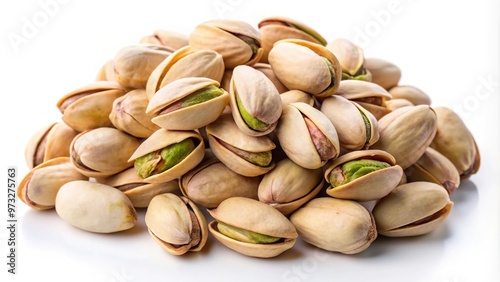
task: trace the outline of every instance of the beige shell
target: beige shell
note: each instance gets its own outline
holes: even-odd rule
[[[55,205],[55,201],[56,195],[62,185],[73,180],[87,180],[88,178],[77,171],[70,162],[68,157],[59,157],[48,160],[32,169],[24,176],[19,185],[17,191],[17,195],[24,203],[32,208],[39,210],[44,210],[53,208]]]
[[[82,180],[76,180],[64,184],[59,190],[56,197],[55,208],[58,215],[69,224],[86,231],[100,233],[111,233],[126,230],[134,227],[137,222],[137,214],[129,199],[120,191],[113,187],[99,183]]]
[[[159,129],[159,126],[155,124],[151,121],[151,117],[146,114],[146,110],[148,102],[144,89],[136,89],[128,92],[125,95],[118,98],[113,102],[113,107],[109,117],[112,123],[116,128],[136,137],[141,138],[147,138],[155,131]]]
[[[358,151],[354,151],[343,155],[333,161],[326,169],[324,175],[327,182],[329,182],[331,170],[347,162],[355,160],[366,159],[376,160],[385,162],[391,165],[390,167],[371,172],[352,181],[343,185],[335,187],[329,186],[326,191],[327,194],[336,198],[347,199],[359,201],[368,201],[380,199],[392,191],[399,183],[403,174],[402,168],[396,164],[395,158],[386,152],[378,150],[362,150]]]
[[[115,77],[113,64],[114,64],[112,59],[105,62],[100,69],[97,75],[95,80],[98,81],[116,81]]]
[[[336,57],[325,47],[319,44],[297,39],[284,39],[275,43],[269,54],[269,62],[275,74],[282,83],[290,90],[301,90],[317,97],[327,97],[333,95],[338,89],[342,76],[342,69]],[[330,70],[324,59],[327,59],[333,67],[333,74]]]
[[[77,135],[73,140],[70,146],[70,158],[71,162],[79,172],[89,177],[101,177],[110,176],[131,167],[133,163],[127,160],[138,147],[140,143],[137,138],[114,128],[102,127],[83,132]]]
[[[206,126],[207,137],[209,141],[210,147],[217,158],[229,168],[235,172],[243,176],[252,177],[264,174],[271,170],[275,166],[274,162],[271,162],[268,166],[262,167],[249,162],[229,150],[220,143],[221,140],[239,149],[254,153],[271,151],[276,148],[275,144],[266,136],[250,136],[240,131],[233,119],[231,114],[223,114],[214,122]]]
[[[408,85],[398,85],[393,87],[388,90],[394,99],[405,99],[409,101],[414,105],[431,105],[431,100],[429,96],[424,92],[420,89],[414,86]]]
[[[204,102],[187,107],[178,109],[165,114],[159,114],[163,109],[197,91],[209,86],[214,86],[219,87],[219,82],[205,77],[188,77],[178,79],[162,87],[150,100],[145,113],[153,117],[152,122],[163,128],[170,130],[192,130],[200,128],[216,120],[221,114],[229,102],[229,94],[222,88],[223,94],[219,96]]]
[[[264,74],[249,66],[242,65],[234,68],[230,84],[230,105],[232,114],[238,128],[244,133],[251,136],[261,136],[266,135],[275,129],[277,123],[282,111],[282,104],[280,96],[275,86]],[[243,119],[238,108],[236,95],[240,98],[243,106],[248,113],[253,117],[263,122],[268,125],[267,129],[260,131],[255,130],[249,127]]]
[[[338,95],[334,95],[323,100],[320,110],[330,121],[334,126],[338,134],[340,146],[348,150],[352,150],[367,149],[377,141],[379,137],[378,123],[375,117],[368,111],[356,103]],[[369,120],[370,126],[369,132],[367,132],[367,127],[362,115],[363,115]]]
[[[140,39],[140,43],[145,44],[153,44],[160,45],[164,46],[173,51],[177,50],[189,44],[187,36],[183,34],[171,30],[161,29],[156,30],[150,35],[145,36]]]
[[[196,26],[189,38],[189,43],[192,48],[196,50],[208,49],[215,51],[223,56],[225,68],[233,68],[239,65],[252,65],[260,60],[263,50],[260,46],[261,44],[261,38],[259,32],[251,25],[243,21],[226,19],[217,19],[204,22]],[[236,36],[241,35],[251,38],[257,42],[258,48],[255,54],[253,54],[251,47],[244,41]]]
[[[57,157],[69,156],[69,148],[73,138],[79,133],[67,125],[63,122],[55,122],[38,130],[29,140],[25,148],[25,158],[28,168],[31,169],[44,162]]]
[[[195,131],[174,131],[163,129],[159,129],[144,141],[130,157],[129,161],[133,161],[140,157],[150,153],[164,148],[168,146],[182,141],[189,138],[194,138],[198,143],[193,151],[179,163],[167,170],[161,173],[151,175],[143,180],[148,183],[160,183],[170,181],[175,179],[192,169],[202,161],[205,151],[203,138]]]
[[[322,172],[320,168],[312,170],[303,168],[287,158],[285,158],[277,163],[274,169],[264,176],[258,187],[258,197],[260,201],[270,205],[275,208],[286,216],[290,215],[294,211],[316,196],[323,187],[324,183]]]
[[[154,69],[147,82],[146,89],[146,95],[150,101],[152,97],[160,88],[177,79],[188,77],[205,77],[221,82],[224,71],[224,63],[221,55],[212,50],[194,50],[189,46],[185,46],[170,55]]]
[[[275,257],[293,247],[298,236],[295,228],[291,222],[282,214],[277,210],[266,204],[253,199],[241,197],[232,197],[224,201],[215,209],[208,209],[209,214],[215,219],[209,225],[209,230],[218,241],[230,249],[248,256],[264,258]],[[246,230],[269,236],[284,238],[276,243],[262,244],[255,244],[242,242],[228,237],[219,232],[217,228],[217,222],[221,222]]]
[[[390,111],[393,111],[399,108],[409,106],[413,106],[415,105],[406,99],[400,98],[393,98],[393,99],[386,101],[385,104],[386,108]]]
[[[280,94],[280,99],[281,97],[283,107],[288,104],[296,102],[302,102],[307,104],[311,106],[315,106],[315,101],[312,95],[300,90],[290,90]]]
[[[293,213],[290,218],[291,221],[297,229],[300,237],[308,243],[325,250],[347,254],[354,254],[359,253],[368,248],[377,237],[377,232],[374,219],[369,211],[354,201],[324,197],[313,199]]]
[[[146,212],[145,220],[149,233],[160,246],[172,255],[182,255],[188,252],[196,252],[201,250],[206,244],[208,237],[208,232],[206,220],[203,214],[192,201],[184,197],[175,195],[171,193],[164,193],[153,198]],[[196,236],[197,243],[193,242]],[[194,220],[198,221],[195,224]]]
[[[283,109],[283,112],[276,130],[278,139],[281,147],[289,158],[297,164],[305,168],[314,169],[322,167],[328,160],[336,158],[340,152],[338,135],[333,125],[324,114],[315,108],[305,103],[298,102],[286,105]],[[304,120],[304,116],[308,117],[319,129],[322,133],[330,142],[333,147],[334,155],[327,160],[322,160],[311,138],[311,136]]]
[[[335,56],[338,60],[342,68],[343,73],[344,73],[351,77],[357,76],[356,75],[360,70],[364,69],[364,54],[363,49],[347,39],[343,38],[339,38],[329,42],[325,47],[330,50]],[[371,81],[371,74],[368,73],[363,80]]]
[[[364,66],[371,74],[371,82],[375,83],[379,85],[384,89],[388,90],[395,86],[399,83],[401,76],[401,70],[397,66],[390,62],[379,58],[365,58]]]
[[[257,63],[252,66],[252,67],[261,72],[272,82],[280,94],[289,90],[281,83],[274,73],[270,64],[264,63]]]
[[[441,226],[450,213],[453,206],[448,194],[440,185],[429,182],[411,182],[397,187],[389,194],[378,202],[373,211],[379,234],[391,237],[400,237],[422,235],[430,232]]]
[[[109,116],[115,99],[125,94],[126,90],[121,86],[115,82],[109,81],[97,81],[77,89],[67,94],[60,98],[56,105],[63,115],[62,120],[70,127],[79,132],[100,127],[108,127],[112,126]]]

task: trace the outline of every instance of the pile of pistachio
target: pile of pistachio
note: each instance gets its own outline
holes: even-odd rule
[[[145,208],[145,222],[152,238],[169,253],[179,255],[202,250],[210,234],[223,245],[243,255],[266,258],[276,256],[292,248],[299,236],[308,243],[328,251],[352,254],[362,252],[380,235],[391,237],[414,236],[429,233],[443,224],[454,206],[449,196],[459,187],[460,182],[478,171],[480,163],[479,151],[471,133],[458,115],[447,107],[432,107],[429,96],[415,86],[399,84],[402,71],[393,63],[377,58],[365,58],[361,48],[348,40],[339,38],[328,42],[312,28],[296,20],[282,17],[265,18],[255,27],[245,22],[234,20],[213,20],[201,23],[188,36],[162,29],[142,38],[139,43],[124,47],[98,71],[96,80],[64,95],[56,104],[63,118],[36,132],[26,146],[26,160],[30,171],[19,186],[18,197],[27,205],[38,210],[55,209],[58,215],[69,224],[89,232],[109,233],[131,229],[137,222],[137,208]]]

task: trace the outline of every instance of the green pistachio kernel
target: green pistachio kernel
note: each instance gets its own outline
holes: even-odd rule
[[[244,107],[241,100],[237,94],[236,97],[237,106],[241,116],[246,124],[252,129],[258,131],[265,131],[269,126],[269,125],[252,116]]]
[[[365,144],[368,144],[371,138],[371,133],[372,127],[371,123],[369,119],[366,115],[365,113],[360,110],[359,110],[361,114],[365,125],[366,131],[366,137]]]
[[[259,244],[263,244],[274,243],[282,238],[265,235],[258,233],[246,230],[236,227],[220,222],[217,223],[217,228],[219,232],[230,238],[243,242],[250,243]]]
[[[361,67],[354,75],[344,72],[342,74],[342,80],[356,80],[369,81],[369,77],[368,73],[364,67]]]
[[[324,56],[323,58],[329,70],[331,78],[331,82],[329,86],[326,89],[333,87],[335,84],[335,72],[333,64],[326,58]]]
[[[361,159],[347,162],[333,169],[329,176],[330,184],[334,187],[341,186],[363,176],[375,171],[386,168],[390,167],[390,164],[382,161],[378,161],[369,159]]]
[[[243,159],[249,162],[258,166],[265,167],[269,166],[272,162],[272,153],[271,151],[261,152],[251,152],[240,149],[229,144],[221,140],[219,140],[220,143],[229,150]]]
[[[235,34],[235,36],[236,36],[247,44],[248,44],[251,49],[252,53],[252,57],[250,58],[254,58],[257,53],[260,46],[259,42],[253,38],[245,35],[239,34]]]
[[[158,112],[158,115],[165,114],[176,110],[205,102],[220,96],[224,93],[222,89],[214,85],[211,85],[204,88],[198,90],[192,93],[180,100],[170,105]]]

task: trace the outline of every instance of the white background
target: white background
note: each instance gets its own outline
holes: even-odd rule
[[[445,225],[426,236],[401,239],[379,238],[363,253],[350,256],[320,251],[301,241],[290,251],[277,258],[266,260],[245,257],[222,246],[211,236],[203,252],[182,257],[171,256],[160,248],[147,233],[140,210],[140,222],[134,229],[116,234],[105,235],[83,232],[64,223],[54,211],[36,212],[18,201],[17,215],[19,219],[17,232],[18,254],[17,276],[7,275],[6,261],[8,232],[5,227],[0,228],[0,275],[2,281],[175,281],[180,280],[237,281],[453,281],[500,281],[500,239],[499,135],[499,1],[411,1],[407,0],[349,1],[252,1],[248,0],[168,1],[60,1],[47,13],[41,4],[51,0],[30,1],[2,1],[0,5],[1,36],[0,43],[2,150],[0,157],[3,188],[0,194],[2,226],[6,225],[6,168],[11,165],[18,166],[18,183],[28,171],[24,161],[24,148],[28,140],[38,129],[60,119],[60,114],[55,105],[64,94],[93,81],[102,64],[113,57],[120,48],[137,43],[141,37],[161,28],[174,30],[187,35],[202,21],[218,18],[241,19],[255,26],[265,16],[280,15],[295,18],[313,27],[329,41],[342,36],[362,45],[366,57],[379,57],[393,62],[403,70],[401,84],[415,85],[432,97],[432,106],[447,106],[457,110],[475,137],[481,151],[482,161],[480,172],[463,183],[452,198],[456,205]],[[25,32],[29,23],[35,24],[35,29]],[[12,42],[13,37],[23,41]]]

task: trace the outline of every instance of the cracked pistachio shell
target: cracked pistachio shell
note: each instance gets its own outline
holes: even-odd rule
[[[303,91],[299,90],[290,90],[280,94],[280,99],[281,97],[283,107],[288,104],[296,102],[302,102],[307,104],[311,106],[315,106],[315,101],[313,97],[309,94]]]
[[[158,29],[150,35],[145,36],[140,39],[140,44],[152,44],[166,46],[169,50],[174,51],[179,49],[189,44],[187,36],[183,34],[169,30],[163,29]]]
[[[346,39],[342,38],[338,38],[330,42],[325,47],[330,50],[335,56],[338,60],[342,68],[343,74],[343,79],[355,79],[360,80],[371,81],[371,74],[364,67],[364,53],[361,47]]]
[[[405,174],[407,178],[408,182],[425,181],[432,182],[443,186],[450,195],[460,186],[460,176],[457,169],[455,167],[452,162],[443,155],[431,147],[428,147],[420,159],[414,164],[405,170]]]
[[[124,95],[115,99],[109,118],[114,126],[118,129],[139,138],[147,138],[155,131],[159,129],[159,126],[155,124],[151,121],[151,117],[145,113],[149,101],[146,96],[144,89],[135,89],[128,92]]]
[[[385,106],[385,101],[392,99],[392,97],[389,92],[380,86],[372,82],[357,80],[344,80],[340,82],[340,86],[335,94],[357,103],[363,107],[371,113],[378,120],[383,116],[390,112]]]
[[[58,101],[56,105],[62,114],[62,120],[69,126],[75,130],[81,132],[91,129],[102,127],[112,127],[109,115],[112,109],[114,100],[119,97],[125,94],[127,90],[115,82],[109,81],[97,81],[77,89],[65,95]]]
[[[431,105],[431,100],[429,96],[424,92],[420,89],[414,86],[408,85],[398,85],[393,87],[388,90],[391,95],[392,95],[393,99],[405,99],[409,101],[414,105]]]
[[[193,151],[178,163],[172,167],[160,173],[151,175],[143,180],[148,183],[160,183],[174,180],[195,167],[201,162],[205,153],[204,142],[200,134],[194,131],[178,131],[162,129],[159,129],[144,141],[141,144],[131,156],[129,161],[133,161],[138,158],[150,153],[160,150],[170,145],[178,143],[189,138],[193,138],[195,141],[195,147]]]
[[[231,170],[243,176],[252,177],[264,174],[271,170],[275,164],[272,160],[269,164],[262,166],[251,162],[227,148],[221,141],[226,143],[235,148],[249,153],[251,155],[254,153],[265,153],[270,152],[277,147],[267,136],[250,136],[242,132],[237,126],[233,119],[231,114],[223,114],[214,122],[206,126],[206,131],[210,146],[215,156]]]
[[[127,88],[138,88],[145,89],[148,79],[153,71],[165,58],[171,54],[171,50],[161,45],[147,44],[140,44],[136,45],[132,45],[124,47],[118,51],[113,60],[113,65],[116,81],[121,85]]]
[[[385,102],[386,106],[386,107],[389,111],[393,111],[399,108],[405,107],[408,106],[414,106],[414,104],[408,100],[407,99],[399,98],[394,98]]]
[[[138,176],[134,168],[132,167],[108,178],[102,179],[99,182],[116,188],[124,193],[132,203],[135,208],[143,208],[147,207],[152,199],[157,195],[165,193],[174,193],[179,192],[179,186],[177,180],[175,180],[159,183],[148,183]]]
[[[391,237],[400,237],[422,235],[431,232],[440,226],[445,220],[450,213],[453,206],[448,194],[440,185],[429,182],[411,182],[397,187],[390,193],[378,202],[373,211],[379,234]]]
[[[126,133],[114,128],[102,127],[82,132],[75,137],[70,145],[70,158],[71,162],[79,172],[89,177],[101,177],[110,176],[131,167],[133,163],[127,160],[138,147],[140,143],[138,139]]]
[[[263,73],[274,85],[280,94],[289,90],[281,83],[274,73],[270,64],[264,63],[257,63],[252,66],[252,67],[257,70]]]
[[[336,198],[347,199],[359,201],[368,201],[380,199],[390,193],[399,183],[403,174],[402,168],[397,164],[393,156],[386,152],[378,150],[361,150],[347,153],[334,160],[325,171],[324,176],[327,182],[330,182],[330,175],[333,170],[351,161],[358,160],[372,160],[384,162],[391,166],[373,171],[342,185],[335,187],[329,186],[325,192],[330,196]]]
[[[285,158],[277,163],[274,169],[264,176],[258,187],[258,195],[259,201],[266,203],[275,208],[286,216],[287,216],[313,198],[320,192],[324,184],[322,176],[322,171],[320,168],[316,169],[307,169],[295,164],[292,160]]]
[[[258,199],[257,192],[261,177],[247,177],[236,173],[230,169],[216,158],[212,157],[205,160],[192,170],[180,177],[179,183],[182,194],[198,205],[207,208],[215,208],[223,201],[228,198],[235,197],[245,197],[254,199]]]
[[[269,62],[275,74],[282,83],[290,90],[301,90],[317,97],[327,97],[333,95],[338,89],[342,76],[342,69],[336,57],[325,47],[319,44],[297,39],[284,39],[275,43],[269,54]]]
[[[251,136],[261,136],[266,135],[275,129],[277,123],[282,111],[282,104],[280,96],[272,81],[266,77],[263,73],[249,66],[242,65],[234,68],[230,84],[230,105],[232,114],[238,128],[244,133]],[[263,129],[255,129],[248,125],[244,115],[239,105],[238,98],[241,100],[241,105],[248,114],[251,119],[256,119],[263,125]]]
[[[59,190],[56,197],[55,208],[58,215],[69,224],[86,231],[100,233],[109,233],[121,231],[132,228],[137,223],[137,214],[129,199],[123,193],[114,187],[99,183],[82,180],[76,180],[64,184]]]
[[[365,58],[364,66],[371,74],[371,82],[375,83],[379,85],[384,89],[388,90],[397,85],[401,77],[401,70],[397,66],[392,63],[382,59],[376,58]]]
[[[260,61],[266,63],[268,62],[268,56],[270,51],[273,47],[274,43],[282,39],[299,39],[319,44],[324,46],[327,42],[317,31],[303,23],[291,18],[283,17],[269,17],[261,20],[258,24],[259,29],[262,39],[262,44],[264,51]]]
[[[368,111],[358,104],[338,95],[334,95],[323,100],[320,110],[330,121],[334,126],[338,134],[340,146],[348,150],[352,150],[367,149],[377,141],[379,137],[378,123],[375,117]]]
[[[26,163],[29,169],[32,169],[36,166],[44,162],[57,157],[69,156],[69,148],[73,138],[79,133],[67,125],[63,122],[55,122],[38,130],[29,140],[25,148],[25,157]]]
[[[278,139],[281,147],[289,158],[297,164],[305,168],[312,169],[316,169],[321,167],[326,164],[328,160],[335,159],[339,155],[340,149],[338,136],[334,126],[322,112],[311,106],[304,103],[299,102],[286,105],[283,109],[283,112],[276,130]],[[310,129],[306,123],[305,118],[306,116],[316,127],[314,139],[312,138]],[[321,155],[315,144],[315,139],[321,151]]]
[[[77,171],[70,162],[68,157],[58,157],[47,161],[30,170],[20,183],[17,192],[18,197],[27,205],[38,210],[45,210],[54,208],[55,204],[56,195],[63,184],[75,180],[87,180],[88,178]]]
[[[474,138],[472,134],[458,114],[451,109],[446,107],[436,107],[434,110],[437,116],[437,132],[430,146],[442,154],[452,162],[458,171],[462,179],[468,178],[479,170],[480,164],[480,153]]]
[[[261,46],[261,38],[259,32],[251,25],[243,21],[226,19],[218,19],[204,22],[196,26],[189,38],[190,47],[196,50],[207,49],[215,51],[223,56],[225,68],[233,68],[239,65],[252,65],[258,62],[262,56],[263,50]]]
[[[380,135],[379,140],[370,148],[386,151],[396,159],[396,163],[405,169],[415,163],[424,153],[427,147],[430,145],[436,134],[437,124],[437,117],[435,112],[429,105],[420,105],[404,107],[396,110],[386,115],[378,121]]]
[[[227,247],[246,256],[265,258],[275,257],[293,247],[298,236],[297,232],[294,226],[284,215],[274,208],[266,204],[253,199],[241,197],[233,197],[223,201],[216,209],[208,209],[209,214],[215,219],[209,225],[209,230],[218,241]],[[219,232],[217,226],[217,222],[221,222],[241,229],[264,235],[280,238],[280,240],[274,243],[249,243],[236,240],[229,237]]]
[[[205,217],[195,204],[187,198],[170,193],[166,193],[154,197],[147,209],[145,217],[145,222],[148,228],[149,233],[160,246],[172,255],[182,255],[188,252],[198,252],[204,247],[208,238],[208,231]]]
[[[220,88],[219,82],[206,77],[188,77],[178,79],[162,87],[150,100],[146,110],[146,114],[153,117],[152,122],[163,128],[170,130],[192,130],[200,128],[216,120],[221,114],[226,106],[229,102],[229,95],[224,89]],[[221,90],[222,94],[209,100],[186,107],[182,107],[167,113],[161,113],[164,109],[177,103],[187,96],[208,87],[216,87]]]
[[[212,50],[194,50],[189,46],[185,46],[165,58],[154,70],[151,74],[147,82],[146,89],[146,95],[150,101],[152,97],[159,89],[173,81],[181,78],[190,77],[206,77],[220,82],[222,79],[224,71],[224,63],[221,55]]]
[[[377,231],[374,219],[371,213],[360,204],[354,201],[324,197],[313,199],[293,213],[290,218],[291,221],[297,229],[300,237],[308,243],[325,250],[347,254],[355,254],[366,250],[377,237]]]

